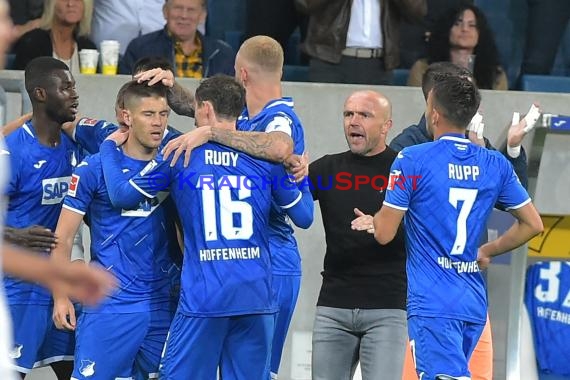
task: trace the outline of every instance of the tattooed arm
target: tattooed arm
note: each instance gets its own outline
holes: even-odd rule
[[[293,153],[293,142],[290,136],[283,132],[277,131],[268,133],[264,132],[254,132],[234,131],[221,128],[211,128],[212,132],[210,140],[246,153],[252,156],[266,160],[277,162],[282,162]]]
[[[167,96],[167,100],[168,104],[173,111],[177,114],[183,116],[194,117],[194,96],[191,91],[175,82],[174,81],[174,85],[169,89]]]
[[[136,74],[134,77],[139,83],[146,82],[151,86],[159,82],[168,87],[169,91],[167,95],[167,100],[168,104],[175,113],[183,116],[194,117],[194,96],[192,92],[176,82],[172,71],[159,68],[156,68]]]
[[[290,136],[283,132],[278,131],[268,132],[247,132],[204,126],[187,133],[169,142],[165,147],[163,153],[165,158],[169,157],[171,153],[174,153],[171,162],[171,166],[175,165],[179,157],[184,153],[184,166],[188,165],[191,153],[193,149],[209,141],[213,141],[246,153],[258,158],[276,162],[282,162],[293,153],[293,142]]]

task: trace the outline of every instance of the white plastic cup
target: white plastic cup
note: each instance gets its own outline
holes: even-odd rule
[[[103,40],[100,45],[102,64],[102,75],[117,75],[117,70],[119,57],[120,45],[118,41],[114,40]]]
[[[79,51],[80,70],[81,74],[96,74],[97,68],[99,53],[96,49],[84,49]]]

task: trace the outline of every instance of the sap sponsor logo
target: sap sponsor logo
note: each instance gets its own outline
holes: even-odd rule
[[[81,365],[79,371],[83,377],[89,377],[95,374],[95,362],[90,360],[81,360]]]
[[[150,216],[169,195],[169,192],[159,192],[155,198],[146,198],[144,201],[139,203],[139,207],[134,210],[122,210],[121,216],[128,217],[146,217]]]
[[[21,357],[22,355],[23,347],[25,347],[21,344],[16,344],[11,351],[10,350],[9,357],[12,359],[17,359]]]
[[[73,174],[70,181],[69,188],[67,194],[70,196],[75,197],[76,195],[77,188],[79,183],[80,177],[79,175]]]
[[[42,200],[42,205],[48,205],[59,204],[63,199],[67,193],[69,189],[69,185],[71,178],[70,176],[66,177],[52,178],[42,180],[43,195]]]

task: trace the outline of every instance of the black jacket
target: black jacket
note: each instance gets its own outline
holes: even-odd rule
[[[140,58],[157,56],[167,58],[174,69],[174,73],[176,76],[175,52],[173,39],[168,34],[165,28],[141,36],[132,40],[129,44],[119,64],[119,74],[132,74],[133,67]],[[222,41],[205,36],[197,32],[202,44],[203,54],[203,70],[202,74],[204,78],[217,74],[225,74],[233,76],[234,72],[235,53],[229,45]]]
[[[23,35],[16,43],[14,48],[15,58],[13,65],[13,69],[18,70],[24,70],[27,64],[33,59],[42,56],[53,56],[53,49],[50,31],[38,28],[31,31]],[[96,49],[96,45],[88,38],[84,36],[77,36],[76,39],[77,46],[79,51],[83,49]]]

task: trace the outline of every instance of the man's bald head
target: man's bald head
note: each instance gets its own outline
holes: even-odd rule
[[[350,101],[358,100],[365,101],[377,106],[379,112],[386,121],[392,118],[392,105],[390,101],[387,97],[380,93],[375,91],[369,90],[363,90],[361,91],[357,91],[351,94],[346,100],[345,105]]]
[[[365,156],[373,156],[383,151],[386,147],[386,139],[388,132],[392,125],[392,109],[391,102],[383,94],[373,91],[368,90],[354,92],[345,101],[343,113],[343,121],[346,140],[352,153]]]
[[[241,61],[240,64],[245,66],[251,70],[256,70],[260,72],[273,74],[281,76],[283,68],[284,56],[281,46],[277,41],[272,38],[267,36],[259,35],[250,38],[243,42],[238,52],[238,55],[236,59]]]

